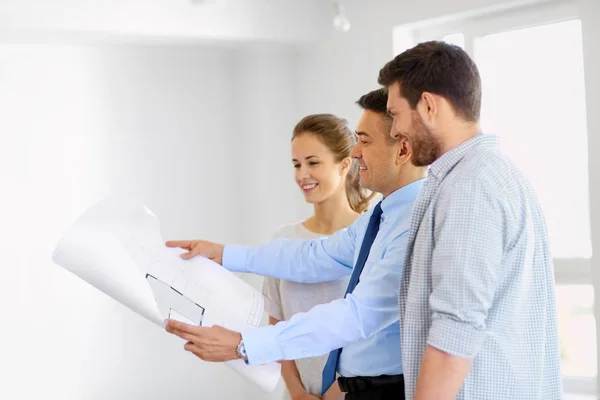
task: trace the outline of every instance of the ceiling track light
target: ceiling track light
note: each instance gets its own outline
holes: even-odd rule
[[[343,7],[340,1],[333,1],[334,9],[335,7],[335,12],[333,20],[333,27],[337,30],[341,32],[347,32],[350,30],[351,26],[350,22],[346,15]]]

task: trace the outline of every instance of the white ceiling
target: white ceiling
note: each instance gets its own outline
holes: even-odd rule
[[[296,43],[310,42],[332,34],[333,5],[329,0],[135,0],[0,0],[0,41],[34,41],[131,42],[186,43],[222,41],[229,42],[263,42]]]

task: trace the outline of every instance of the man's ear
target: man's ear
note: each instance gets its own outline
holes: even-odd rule
[[[423,92],[419,101],[416,107],[417,114],[420,118],[425,126],[430,129],[433,129],[435,124],[436,118],[440,110],[439,111],[438,97],[428,92]]]
[[[397,160],[399,164],[403,165],[409,162],[413,155],[413,149],[411,144],[407,138],[401,137],[398,144],[399,148],[397,156]]]

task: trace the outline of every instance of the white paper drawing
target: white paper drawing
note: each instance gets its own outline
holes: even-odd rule
[[[164,320],[169,317],[185,322],[205,326],[219,325],[237,331],[258,327],[263,315],[264,299],[261,293],[227,270],[209,259],[198,257],[188,260],[180,259],[183,250],[167,248],[161,236],[159,219],[142,203],[127,199],[111,197],[102,201],[91,207],[76,221],[56,246],[52,260],[122,304],[164,329]],[[241,359],[226,362],[226,365],[268,393],[274,389],[280,377],[280,364],[246,365]]]

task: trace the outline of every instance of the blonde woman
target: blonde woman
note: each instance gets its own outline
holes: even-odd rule
[[[329,235],[352,224],[360,214],[368,208],[371,196],[360,187],[359,166],[350,158],[350,153],[355,144],[355,135],[347,126],[345,120],[329,114],[309,115],[301,120],[294,129],[291,142],[292,162],[295,169],[295,179],[306,201],[314,206],[313,215],[304,221],[285,226],[273,236],[277,237],[311,239]],[[306,284],[266,277],[263,289],[266,301],[265,309],[270,316],[270,323],[275,324],[280,321],[289,319],[294,314],[308,311],[316,305],[327,303],[343,297],[348,283],[348,278],[336,281]],[[284,398],[296,400],[320,398],[322,371],[328,355],[319,357],[302,359],[294,361],[282,361],[282,374],[287,390]]]

